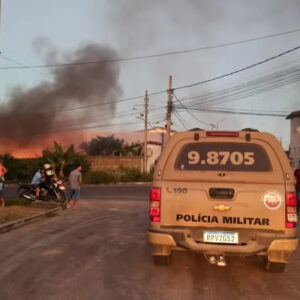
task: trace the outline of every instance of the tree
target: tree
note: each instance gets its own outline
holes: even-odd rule
[[[137,156],[141,156],[143,148],[143,145],[139,143],[132,143],[129,145],[130,144],[125,144],[123,147],[121,154],[124,155]]]
[[[35,172],[41,167],[42,163],[40,158],[24,159],[17,159],[12,156],[13,155],[8,154],[5,154],[0,156],[0,157],[3,161],[3,165],[7,168],[8,172],[6,173],[5,178],[8,182],[30,182]]]
[[[124,140],[116,138],[112,135],[108,137],[102,137],[98,136],[90,141],[89,142],[85,142],[80,145],[81,149],[85,151],[89,155],[94,155],[109,156],[113,155],[134,156],[140,156],[142,152],[142,144],[138,143],[132,143],[129,145],[128,143],[124,143]]]
[[[7,180],[12,180],[16,178],[14,177],[18,177],[19,174],[21,169],[21,165],[19,161],[15,159],[12,155],[8,154],[3,154],[5,155],[1,155],[0,158],[3,162],[3,164],[6,168],[8,171],[5,176]]]
[[[89,155],[101,155],[105,156],[114,155],[117,153],[121,153],[124,144],[124,140],[116,138],[112,135],[108,137],[104,137],[96,136],[98,137],[92,139],[90,142],[86,142],[82,143],[80,147]]]
[[[74,147],[72,144],[65,152],[62,146],[55,141],[54,142],[54,150],[52,153],[49,149],[43,150],[43,156],[42,158],[44,162],[51,164],[53,168],[60,178],[64,177],[65,173],[69,173],[71,169],[76,167],[76,165],[80,164],[83,168],[84,171],[88,169],[89,168],[89,164],[87,160],[81,154],[74,151]]]

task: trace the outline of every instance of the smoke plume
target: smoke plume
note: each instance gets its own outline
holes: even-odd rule
[[[62,108],[65,109],[113,101],[120,96],[121,90],[118,83],[119,71],[119,66],[115,63],[109,63],[97,64],[90,64],[76,65],[65,67],[60,67],[50,68],[50,73],[53,79],[49,82],[44,82],[33,88],[26,90],[21,87],[15,87],[9,95],[9,101],[0,107],[0,138],[7,140],[9,144],[21,145],[25,145],[53,133],[57,130],[62,130],[76,127],[78,129],[85,124],[93,122],[98,115],[99,118],[99,111],[105,115],[105,119],[109,121],[109,117],[113,117],[115,108],[114,104],[100,106],[93,109],[85,109],[61,112]],[[63,54],[64,59],[63,62],[70,64],[90,61],[101,61],[115,58],[116,54],[112,49],[96,44],[90,43],[81,46],[72,52]],[[44,39],[40,39],[35,42],[35,47],[46,56],[47,63],[51,62],[60,63],[58,57],[63,57],[59,52],[52,47],[47,51],[41,51],[47,48],[47,43]],[[45,72],[44,68],[41,72]]]

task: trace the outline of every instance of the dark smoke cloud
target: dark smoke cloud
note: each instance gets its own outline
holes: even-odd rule
[[[298,28],[299,24],[300,0],[228,0],[224,1],[216,0],[150,0],[123,0],[118,1],[105,1],[105,5],[95,0],[94,21],[104,39],[112,41],[123,56],[134,56],[188,49],[198,48],[204,46],[220,44]],[[135,77],[135,86],[127,88],[130,83],[124,88],[126,94],[133,94],[133,90],[139,87],[147,88],[150,92],[167,88],[169,74],[173,74],[173,86],[178,86],[208,79],[240,68],[284,51],[297,45],[298,33],[246,44],[204,51],[158,58],[136,63],[134,73],[126,64],[122,69],[122,73],[132,72],[130,78]],[[271,63],[226,79],[176,92],[178,97],[192,96],[212,91],[216,91],[252,79],[256,72],[270,72],[273,66],[289,62],[294,58],[292,54],[283,57]],[[260,109],[267,110],[271,107],[279,110],[285,107],[293,107],[297,111],[296,101],[299,101],[296,95],[281,88],[283,97],[278,96],[278,90],[254,97],[231,103],[237,108]],[[225,118],[218,128],[225,129],[254,127],[262,117],[198,113],[199,118],[206,123],[216,123]],[[288,131],[288,123],[284,120],[277,122],[272,120],[260,128],[274,133]],[[186,113],[181,112],[182,118],[187,121],[192,128],[201,126]],[[99,11],[106,9],[103,16],[99,18]],[[175,118],[174,125],[182,128]],[[151,97],[150,102],[155,103],[157,98]],[[282,103],[283,98],[287,100],[286,104]],[[296,99],[293,105],[293,98]]]
[[[37,140],[41,137],[51,133],[59,128],[64,129],[65,124],[69,128],[78,124],[89,123],[93,121],[95,117],[95,110],[82,110],[65,113],[57,113],[61,108],[81,106],[115,100],[122,93],[118,83],[119,71],[119,67],[117,63],[111,64],[93,64],[54,68],[50,70],[53,80],[49,83],[42,83],[35,87],[28,90],[19,87],[14,88],[9,97],[9,101],[4,105],[0,106],[0,138],[9,138],[10,143],[12,142],[18,145]],[[71,63],[90,61],[100,61],[115,58],[116,54],[112,49],[96,44],[90,43],[81,46],[74,51],[64,55],[64,62]],[[35,48],[45,56],[47,62],[58,62],[59,52],[53,47],[48,47],[48,40],[38,39],[35,43]],[[98,107],[100,111],[105,114],[105,119],[107,120],[114,115],[115,108],[114,104]]]
[[[99,18],[98,12],[103,5],[95,1],[97,9],[94,9],[95,23],[101,25],[100,30],[116,42],[121,47],[122,51],[135,52],[139,50],[153,49],[157,48],[182,49],[187,48],[191,45],[201,45],[202,41],[206,44],[216,40],[225,41],[234,39],[235,35],[250,36],[254,33],[258,35],[264,32],[295,28],[300,8],[299,0],[243,0],[228,0],[224,1],[214,0],[167,0],[163,1],[159,0],[127,0],[125,1],[105,1],[105,18]]]

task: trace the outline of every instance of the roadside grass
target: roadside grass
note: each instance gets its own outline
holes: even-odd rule
[[[46,210],[52,209],[57,207],[57,203],[51,202],[43,202],[37,203],[33,202],[33,203],[28,199],[26,199],[14,197],[15,198],[11,198],[5,199],[6,205],[5,207],[0,207],[0,224],[2,224],[19,219],[27,217],[44,212]]]
[[[19,206],[30,205],[30,202],[32,202],[28,199],[16,197],[12,198],[5,199],[6,205],[7,207],[12,206]]]

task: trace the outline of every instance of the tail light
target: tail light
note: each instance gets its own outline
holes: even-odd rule
[[[160,222],[160,213],[161,195],[161,188],[151,188],[150,195],[150,220],[153,222]]]
[[[296,227],[297,219],[298,219],[297,212],[297,200],[296,193],[286,192],[286,228],[294,228]]]
[[[206,136],[217,137],[239,137],[239,132],[233,131],[207,131],[206,134]]]

